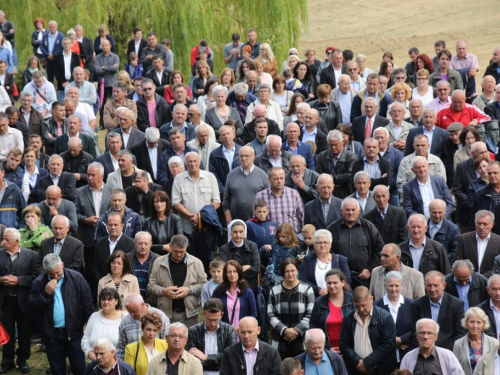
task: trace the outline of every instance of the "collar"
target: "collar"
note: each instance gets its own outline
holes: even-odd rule
[[[376,159],[373,163],[368,160],[367,160],[366,156],[363,156],[363,160],[364,162],[368,162],[370,164],[375,164],[375,163],[380,161],[380,157],[377,153],[377,157]]]
[[[387,213],[388,207],[387,205],[383,211],[377,206],[377,209],[379,213],[383,213],[384,215],[384,217]]]
[[[417,178],[417,182],[419,186],[426,186],[431,185],[431,183],[430,176],[428,180],[428,181],[424,183],[421,183]]]
[[[433,125],[432,129],[428,131],[426,130],[424,126],[422,126],[423,128],[423,134],[424,134],[428,133],[426,134],[433,132],[435,128],[435,125]]]
[[[254,350],[257,350],[255,351],[259,352],[259,340],[257,340],[255,345],[254,348],[253,348],[249,350],[246,349],[242,343],[242,348],[244,353],[249,353]]]
[[[359,319],[357,318],[361,319],[361,317],[359,315],[357,310],[355,310],[354,317],[355,319]],[[373,315],[373,306],[372,308],[369,315],[368,316],[370,319]]]
[[[367,194],[365,198],[361,198],[358,192],[356,190],[355,194],[356,198],[359,198],[361,200],[367,200],[369,197],[369,193]]]
[[[489,240],[491,236],[491,232],[489,233],[487,237],[483,240],[478,236],[477,231],[476,234],[476,240],[481,242],[485,242],[489,241]]]
[[[108,239],[109,243],[113,243],[116,244],[121,238],[123,234],[123,233],[116,239],[117,240],[113,242],[108,235]]]
[[[472,282],[472,273],[471,276],[468,282],[467,281],[467,285],[469,285],[470,286]],[[458,284],[458,282],[455,276],[452,278],[454,279],[454,283],[457,284]],[[457,285],[457,286],[461,287],[465,287],[462,285]]]
[[[420,249],[418,248],[423,247],[425,248],[426,243],[426,239],[425,236],[421,246],[417,248],[413,243],[412,239],[409,240],[409,245],[415,248],[416,249]]]
[[[204,321],[203,326],[205,330],[205,333],[212,334],[217,334],[219,330],[220,325],[220,323],[217,327],[215,331],[216,332],[209,332],[207,329],[206,324]]]
[[[332,196],[334,195],[331,195],[326,202],[321,199],[321,197],[317,197],[319,198],[321,203],[323,204],[327,204],[330,205],[332,200]]]
[[[384,295],[383,299],[384,305],[391,306],[392,306],[392,304],[389,300],[386,293]],[[397,304],[398,305],[397,307],[404,304],[404,299],[403,295],[400,294]]]
[[[440,298],[438,302],[435,303],[429,298],[430,305],[432,306],[436,306],[440,307],[442,302],[442,300],[444,296],[444,291],[443,294],[441,298]]]
[[[222,147],[223,152],[235,152],[236,144],[237,143],[233,143],[233,147],[229,149],[227,149],[223,144]]]
[[[443,224],[444,220],[443,219],[440,223],[436,224],[434,224],[431,220],[430,223],[429,228],[435,227],[439,229],[437,230],[441,229],[441,228]]]
[[[255,167],[255,166],[253,163],[252,166],[249,171],[250,172],[246,173],[245,172],[242,166],[240,166],[240,168],[243,173],[243,174],[247,175],[253,172],[253,171]]]

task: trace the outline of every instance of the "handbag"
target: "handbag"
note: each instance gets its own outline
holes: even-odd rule
[[[10,341],[10,337],[4,326],[0,322],[0,345],[4,345],[8,343]]]

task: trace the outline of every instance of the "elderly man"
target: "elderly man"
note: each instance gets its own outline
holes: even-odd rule
[[[498,216],[500,207],[497,203],[497,198],[500,192],[500,162],[494,162],[488,165],[488,169],[489,183],[475,192],[472,201],[471,215],[481,210],[486,210],[492,212],[494,216]],[[489,230],[496,234],[500,234],[500,225],[493,224],[493,229]]]
[[[185,144],[192,149],[197,151],[200,155],[204,166],[206,171],[208,171],[210,167],[209,158],[213,150],[219,147],[219,144],[215,140],[211,140],[210,133],[211,129],[213,133],[213,128],[207,124],[203,123],[195,127],[195,139],[191,140]],[[191,111],[193,106],[188,109]]]
[[[337,130],[334,130],[329,132],[327,137],[329,148],[318,155],[316,167],[316,172],[330,174],[333,176],[336,189],[335,188],[334,195],[339,198],[342,199],[353,193],[352,176],[352,170],[356,157],[354,153],[343,148],[343,136],[341,132]]]
[[[203,124],[206,125],[206,124],[202,119],[202,112],[199,105],[197,104],[191,104],[188,109],[187,117],[189,120],[191,124],[192,124],[196,127]],[[214,129],[210,126],[209,127],[209,138],[212,142],[216,140],[215,133]]]
[[[396,356],[396,336],[397,330],[393,319],[390,313],[379,307],[373,305],[373,298],[366,287],[360,286],[353,291],[353,301],[355,309],[348,314],[343,319],[339,342],[340,351],[345,359],[347,369],[349,374],[368,374],[373,373],[375,369],[384,374],[389,374],[397,367]],[[376,326],[373,322],[377,322]]]
[[[366,78],[366,89],[359,92],[355,97],[352,103],[351,110],[351,123],[357,117],[362,116],[364,113],[363,102],[369,97],[375,98],[376,102],[376,112],[381,116],[385,118],[387,114],[388,105],[392,102],[392,98],[388,95],[381,94],[379,91],[380,85],[380,79],[378,75],[374,73],[370,73]]]
[[[128,206],[132,211],[138,213],[143,223],[151,215],[150,208],[150,202],[154,192],[162,190],[161,186],[155,183],[149,182],[149,174],[145,171],[136,169],[132,175],[132,185],[124,190],[126,195]]]
[[[318,120],[316,124],[318,129],[322,131],[325,135],[328,134],[328,129],[324,120],[320,117],[319,112],[317,108],[311,108],[309,103],[302,102],[297,104],[296,109],[296,118],[295,122],[300,125],[302,132],[306,122],[306,114],[308,110],[313,109],[317,110],[318,116]],[[286,116],[284,119],[284,125],[285,131],[288,124],[293,121],[292,116]],[[340,118],[339,123],[340,125]]]
[[[445,180],[440,176],[434,176],[429,174],[429,164],[424,156],[416,156],[412,162],[412,171],[416,177],[403,185],[403,205],[408,217],[415,213],[423,214],[426,218],[430,217],[429,205],[433,199],[440,199],[444,201],[446,205],[446,218],[450,219],[454,208],[453,201]]]
[[[31,312],[28,304],[33,281],[37,276],[36,266],[37,254],[33,251],[20,247],[19,243],[21,236],[18,230],[13,228],[6,228],[3,235],[0,252],[0,308],[2,315],[2,322],[11,339],[3,347],[0,373],[4,374],[11,370],[16,368],[15,360],[17,355],[17,364],[21,372],[25,374],[31,372],[26,362],[30,357],[30,326]],[[16,335],[19,347],[16,349]]]
[[[426,107],[434,110],[436,114],[447,105],[451,104],[451,96],[450,98],[451,91],[451,87],[449,82],[445,80],[439,80],[435,86],[436,88],[437,98],[433,99]]]
[[[386,274],[392,271],[398,271],[402,276],[402,289],[401,294],[406,297],[412,299],[416,299],[424,295],[425,295],[424,280],[422,273],[410,267],[405,266],[401,261],[401,249],[394,243],[388,243],[383,248],[381,252],[381,266],[375,267],[372,272],[372,278],[370,286],[370,292],[374,297],[375,301],[383,297],[385,293],[384,280]]]
[[[430,153],[440,158],[443,151],[443,144],[448,137],[448,132],[440,128],[435,125],[437,119],[435,110],[428,108],[424,110],[421,118],[422,122],[422,126],[416,126],[412,129],[410,129],[406,142],[406,146],[404,150],[404,156],[408,156],[415,151],[413,144],[414,144],[414,140],[417,135],[422,134],[426,136],[430,145]]]
[[[62,193],[62,198],[66,199],[74,202],[76,194],[76,181],[75,176],[71,173],[63,172],[63,168],[64,166],[62,156],[55,154],[50,157],[48,165],[49,175],[41,178],[38,183],[38,201],[40,202],[46,199],[46,191],[49,186],[54,185],[59,186]]]
[[[141,83],[141,87],[143,91],[143,97],[136,101],[137,111],[137,126],[139,130],[144,131],[149,127],[154,127],[158,128],[167,122],[168,117],[167,116],[168,105],[164,98],[155,93],[155,86],[152,80],[148,78],[144,78]]]
[[[35,97],[35,93],[28,90],[26,90],[22,92],[21,91],[20,100],[21,105],[19,111],[22,116],[20,116],[20,122],[21,122],[28,127],[30,134],[41,134],[41,127],[44,120],[44,114],[38,111],[33,105]],[[48,113],[48,107],[46,111]]]
[[[423,104],[422,100],[418,99],[413,99],[412,101],[411,99],[409,106],[410,116],[406,118],[404,118],[404,121],[414,125],[414,127],[420,127],[424,124],[422,122],[423,108]]]
[[[467,52],[467,44],[464,40],[456,42],[456,50],[457,54],[453,56],[450,61],[450,67],[456,71],[462,72],[466,69],[468,71],[467,76],[467,85],[464,81],[464,90],[466,93],[468,103],[472,103],[472,101],[476,98],[477,94],[476,81],[476,77],[479,67],[477,56],[476,56]]]
[[[320,84],[327,84],[333,89],[336,87],[341,75],[347,73],[346,68],[342,63],[343,61],[343,57],[342,50],[337,49],[328,55],[328,57],[330,64],[322,70],[320,77]]]
[[[441,328],[440,334],[436,342],[437,346],[451,350],[456,340],[463,337],[467,333],[465,328],[461,325],[461,321],[464,316],[464,305],[463,301],[444,292],[446,286],[445,277],[440,271],[429,271],[425,276],[425,286],[427,295],[421,297],[412,303],[412,330],[411,339],[413,348],[419,346],[415,335],[417,321],[423,318],[428,318],[439,324]]]
[[[403,120],[405,110],[404,105],[396,101],[392,106],[390,110],[390,114],[393,120],[387,125],[384,127],[390,132],[390,141],[393,147],[397,148],[403,152],[406,146],[406,142],[409,132],[413,127],[413,125]]]
[[[432,270],[436,270],[446,274],[451,273],[450,262],[447,256],[447,252],[443,245],[436,241],[432,240],[425,235],[428,229],[427,220],[422,214],[412,214],[408,220],[408,225],[409,239],[399,245],[401,249],[402,255],[401,262],[405,265],[420,271],[423,275]]]
[[[297,191],[284,185],[285,177],[285,170],[280,167],[273,167],[268,171],[268,176],[270,187],[258,193],[255,197],[255,201],[260,200],[265,200],[269,206],[269,217],[280,225],[286,222],[292,225],[296,233],[300,233],[303,225],[304,211],[304,205],[300,196]]]
[[[253,317],[245,317],[239,321],[239,330],[238,334],[241,342],[233,344],[224,350],[221,362],[220,371],[220,375],[245,375],[249,373],[267,375],[280,373],[281,360],[278,351],[273,347],[267,343],[258,339],[261,329],[258,325],[257,320]]]
[[[45,200],[38,204],[42,214],[41,223],[50,226],[55,216],[59,215],[63,215],[68,218],[72,233],[76,234],[78,229],[78,224],[75,206],[72,201],[62,198],[60,186],[52,185],[47,188]]]
[[[309,144],[299,141],[301,130],[298,124],[294,122],[288,124],[285,132],[286,140],[282,147],[283,150],[290,152],[295,155],[302,155],[305,159],[307,163],[307,168],[313,170],[314,168],[314,160],[311,147]]]
[[[451,104],[446,106],[438,112],[437,116],[436,125],[441,128],[446,129],[451,124],[455,122],[460,122],[465,126],[481,124],[491,119],[490,117],[478,108],[470,104],[466,103],[466,98],[463,90],[454,90],[451,96]]]
[[[264,120],[267,125],[267,131],[264,135],[264,139],[265,141],[265,136],[273,134],[276,135],[281,136],[281,131],[276,121],[272,120],[273,119],[267,117],[267,110],[265,105],[259,104],[254,107],[254,118],[249,122],[244,124],[244,129],[242,138],[245,143],[249,143],[253,141],[257,138],[258,134],[257,128],[257,124],[260,120]],[[262,137],[262,135],[259,136]]]
[[[493,274],[488,280],[486,290],[489,296],[487,300],[477,306],[482,309],[488,317],[490,321],[490,327],[484,333],[494,338],[498,338],[500,333],[500,322],[497,318],[497,310],[500,310],[500,274]]]
[[[257,86],[258,80],[258,76],[257,72],[253,70],[249,70],[245,75],[245,77],[244,81],[247,85],[248,89],[248,93],[255,95],[258,95],[258,84]],[[247,117],[248,115],[248,110],[247,108]]]
[[[363,217],[363,214],[368,212],[375,208],[376,204],[373,198],[373,193],[370,189],[371,185],[370,176],[367,172],[363,171],[358,171],[354,176],[354,184],[355,192],[346,198],[354,198],[359,203],[360,209],[360,217]]]
[[[106,129],[111,129],[120,126],[120,121],[115,118],[115,112],[117,108],[121,107],[125,107],[132,111],[133,115],[133,125],[137,117],[137,110],[136,103],[132,100],[126,98],[128,90],[124,83],[120,82],[115,82],[112,87],[113,97],[114,98],[105,104],[104,111],[104,125]]]
[[[318,197],[318,192],[315,188],[319,174],[316,172],[307,168],[306,161],[302,155],[294,155],[290,161],[290,172],[285,175],[285,186],[294,189],[299,192],[304,205]]]
[[[53,153],[56,154],[60,154],[68,150],[68,140],[72,138],[81,138],[83,146],[83,150],[91,155],[95,158],[97,157],[96,153],[96,149],[94,139],[90,136],[86,134],[82,133],[82,129],[80,117],[77,115],[70,115],[67,120],[67,133],[59,136],[55,139]]]
[[[342,201],[341,210],[342,218],[337,220],[331,224],[327,228],[332,234],[333,239],[332,246],[332,250],[335,254],[339,254],[348,257],[348,263],[351,274],[351,284],[355,287],[361,285],[370,286],[371,271],[376,267],[380,265],[380,253],[383,247],[383,241],[379,233],[373,224],[360,217],[360,206],[357,200],[353,198],[347,198]]]
[[[125,353],[125,347],[129,344],[139,341],[143,333],[141,327],[141,317],[146,313],[153,312],[159,315],[162,320],[163,326],[157,336],[161,339],[165,339],[166,330],[170,323],[169,318],[160,310],[146,303],[140,294],[132,293],[125,298],[124,304],[128,314],[124,315],[120,323],[118,330],[118,341],[116,347],[116,356],[121,359],[124,359]]]
[[[471,307],[475,307],[487,300],[488,296],[486,290],[488,279],[482,275],[474,271],[474,267],[472,263],[469,259],[455,261],[452,266],[452,274],[446,275],[445,280],[446,283],[445,292],[463,301],[464,303],[464,313]]]
[[[137,155],[137,167],[149,173],[155,183],[158,181],[158,166],[162,153],[166,150],[169,145],[168,141],[161,139],[159,131],[157,128],[147,128],[143,136],[144,138],[134,144],[130,149],[133,155]]]
[[[318,128],[318,124],[320,119],[318,109],[311,108],[306,111],[304,125],[301,129],[301,133],[299,139],[302,142],[312,141],[317,145],[316,154],[320,153],[328,148],[327,136],[323,131]]]
[[[429,77],[429,84],[434,87],[437,87],[437,84],[442,80],[448,81],[451,92],[456,90],[460,90],[463,92],[464,88],[463,81],[459,73],[455,70],[450,67],[450,63],[452,56],[448,50],[444,49],[439,52],[437,56],[438,60],[438,67],[434,71]]]
[[[390,140],[389,132],[384,126],[379,128],[375,129],[373,137],[379,142],[379,153],[384,159],[388,160],[391,164],[391,178],[389,187],[391,195],[390,200],[390,204],[399,207],[400,205],[399,195],[399,191],[397,188],[397,177],[399,170],[400,165],[403,158],[401,151],[400,151],[389,144],[389,138]]]
[[[97,97],[96,89],[94,85],[90,82],[85,80],[85,73],[84,69],[78,66],[73,69],[73,81],[68,84],[65,89],[66,96],[70,87],[76,87],[80,92],[80,102],[88,104],[92,106],[96,103]],[[86,60],[93,59],[93,57],[89,56]],[[89,38],[84,37],[85,39]]]
[[[406,354],[401,363],[400,370],[407,370],[411,373],[426,373],[459,374],[464,373],[462,366],[451,350],[438,346],[437,343],[441,337],[440,326],[437,322],[431,319],[423,318],[416,321],[416,331],[418,343],[418,347],[412,350]]]
[[[169,131],[174,128],[180,128],[183,132],[186,137],[186,141],[192,141],[195,137],[195,126],[187,122],[186,122],[188,110],[187,106],[183,104],[174,104],[172,114],[172,119],[171,121],[161,125],[160,130],[160,138],[167,140],[169,137]]]
[[[500,84],[495,85],[495,100],[491,103],[485,106],[484,109],[484,113],[490,117],[492,119],[499,120],[500,118]]]
[[[442,244],[447,251],[447,255],[450,261],[453,259],[457,244],[457,239],[460,234],[460,230],[458,226],[445,217],[447,209],[447,203],[441,199],[434,199],[429,203],[429,207],[428,209],[430,217],[428,223],[428,231],[425,233],[428,237]]]
[[[369,211],[365,209],[363,216],[363,218],[371,222],[377,229],[380,233],[384,243],[395,243],[397,244],[403,242],[407,239],[407,219],[405,211],[402,208],[389,204],[390,196],[390,192],[386,185],[378,185],[374,187],[372,198],[377,206]]]
[[[198,322],[198,307],[200,303],[200,298],[201,288],[206,281],[206,274],[201,260],[186,252],[188,245],[188,238],[183,235],[174,235],[170,241],[171,250],[169,254],[159,257],[155,262],[151,272],[147,289],[150,294],[156,296],[160,308],[169,318],[173,322],[180,322],[185,324],[190,327]]]
[[[118,169],[108,175],[106,182],[113,189],[125,189],[133,185],[132,175],[137,169],[134,164],[134,157],[130,151],[126,150],[122,150],[118,152]],[[149,182],[152,182],[151,176],[148,175]]]
[[[144,133],[133,126],[135,121],[135,115],[133,111],[128,108],[124,107],[118,107],[116,110],[115,119],[119,125],[119,126],[110,130],[110,131],[118,133],[121,136],[123,145],[122,146],[123,149],[131,150],[133,146],[144,140]]]
[[[87,184],[87,177],[86,172],[89,164],[94,161],[94,157],[90,154],[84,151],[82,141],[80,138],[72,138],[68,140],[68,151],[61,153],[64,165],[64,171],[74,174],[76,181],[76,189]]]
[[[476,97],[472,103],[472,104],[480,109],[480,110],[484,111],[486,106],[497,101],[496,98],[496,88],[495,90],[496,83],[495,78],[491,75],[485,75],[481,81],[482,89],[482,94]]]
[[[17,148],[23,151],[24,147],[23,135],[19,130],[9,127],[9,122],[6,114],[0,111],[0,162],[2,163],[6,160],[10,150],[13,148]]]
[[[352,120],[352,125],[353,139],[363,144],[364,140],[371,137],[375,135],[375,130],[378,128],[387,126],[390,122],[385,118],[377,115],[377,103],[375,98],[369,97],[364,100],[364,110],[365,114],[361,116],[357,117]]]
[[[123,144],[120,134],[113,132],[109,132],[106,137],[106,147],[107,151],[103,154],[94,159],[98,162],[103,166],[104,170],[104,180],[107,181],[108,176],[112,173],[119,169],[118,158],[118,154],[122,148]]]
[[[121,360],[115,356],[115,347],[109,338],[100,338],[94,343],[93,352],[96,359],[90,362],[85,370],[84,375],[105,374],[112,372],[125,375],[131,375],[135,374],[134,368],[123,360]]]
[[[254,111],[255,106],[260,105],[264,105],[266,108],[267,117],[275,121],[278,125],[280,130],[284,130],[283,127],[283,115],[281,111],[280,107],[278,103],[274,101],[269,99],[271,87],[267,84],[261,84],[258,89],[258,98],[252,103],[248,107],[246,117],[244,122],[245,124],[250,122],[255,118]],[[246,73],[248,74],[250,71]]]
[[[255,156],[253,149],[248,146],[244,146],[239,151],[238,157],[240,162],[240,166],[231,170],[227,176],[224,192],[224,196],[222,206],[224,210],[226,221],[228,223],[235,219],[239,219],[245,221],[253,217],[253,204],[256,194],[269,187],[269,182],[266,173],[253,164]]]
[[[442,177],[446,182],[446,171],[443,162],[437,157],[429,152],[430,145],[427,136],[420,134],[415,136],[413,146],[415,150],[414,152],[403,158],[399,167],[397,178],[397,186],[402,196],[403,192],[403,185],[415,178],[415,173],[412,168],[415,157],[422,157],[425,159],[428,166],[428,174],[438,177]]]
[[[184,104],[188,109],[193,103],[188,96],[187,90],[188,86],[181,82],[173,84],[171,88],[174,96],[174,100],[167,107],[165,116],[163,124],[172,121],[173,116],[172,115],[175,106],[179,104]]]
[[[30,97],[26,96],[24,101],[20,104],[28,110],[25,114],[27,117],[23,119],[24,116],[20,117],[20,121],[28,125],[31,120],[32,113],[36,118],[33,124],[39,124],[39,121],[50,117],[50,109],[52,104],[57,101],[57,97],[54,85],[45,78],[45,72],[39,71],[32,72],[32,80],[23,88],[23,92],[31,92],[32,96]],[[36,112],[28,108],[28,104],[36,110]],[[46,101],[41,98],[45,97]],[[37,130],[35,125],[34,131]]]
[[[305,331],[304,343],[306,347],[306,351],[296,357],[299,360],[304,374],[316,373],[325,374],[330,372],[336,374],[346,375],[348,374],[345,363],[340,355],[333,351],[325,349],[326,336],[323,330],[316,328]],[[295,373],[290,373],[284,375],[298,375]]]
[[[75,374],[83,374],[85,369],[85,355],[81,348],[81,342],[83,335],[83,328],[94,311],[94,305],[89,286],[79,272],[65,268],[61,259],[55,252],[45,256],[43,262],[44,274],[34,280],[29,300],[29,307],[32,313],[37,314],[40,319],[41,336],[46,348],[46,352],[52,374],[66,374],[66,358],[69,359],[71,371]]]
[[[170,325],[167,330],[166,339],[169,348],[155,357],[150,361],[147,374],[149,375],[160,374],[171,374],[176,372],[179,374],[203,374],[203,367],[201,361],[195,356],[189,353],[185,348],[188,338],[188,327],[182,323],[176,322]]]
[[[342,74],[339,79],[337,87],[332,90],[330,94],[330,101],[334,101],[339,103],[341,109],[342,117],[342,123],[347,124],[351,124],[350,116],[351,108],[353,99],[360,90],[357,90],[353,87],[350,76],[346,74]],[[366,85],[366,80],[358,75],[359,79],[364,81],[364,85],[362,89],[364,89]]]
[[[290,170],[290,163],[293,153],[286,151],[282,149],[282,141],[280,136],[274,135],[269,135],[266,140],[266,151],[257,156],[254,161],[255,165],[262,169],[264,172],[268,173],[271,168],[276,167],[280,167],[284,169],[287,174]]]
[[[364,140],[364,145],[363,149],[364,155],[362,159],[358,159],[353,165],[352,170],[353,175],[360,171],[366,172],[369,176],[371,183],[371,189],[378,185],[383,185],[388,186],[391,179],[391,162],[379,156],[379,143],[376,139],[369,137]]]
[[[247,115],[248,106],[256,100],[256,97],[252,94],[248,92],[248,86],[245,82],[241,82],[234,85],[233,91],[229,93],[226,100],[226,104],[231,107],[236,108],[240,116],[242,123],[245,123],[246,113]],[[244,137],[244,141],[247,142],[247,141]]]
[[[354,61],[350,61],[346,64],[346,70],[348,75],[350,79],[350,85],[356,92],[360,92],[366,88],[366,79],[360,76],[359,73],[359,69],[358,64]],[[339,85],[340,83],[340,79],[342,78],[342,74],[341,76],[338,83]]]
[[[333,222],[341,218],[341,206],[342,200],[333,196],[334,186],[332,174],[322,174],[317,178],[316,189],[319,194],[317,198],[306,203],[304,210],[304,224],[312,224],[317,230],[321,229],[325,229]]]
[[[93,136],[95,136],[96,124],[96,118],[92,106],[84,102],[80,102],[80,92],[77,87],[69,87],[67,91],[67,96],[63,101],[64,103],[68,102],[74,103],[75,107],[74,111],[69,114],[75,114],[79,116],[81,121],[82,127],[82,131],[86,134]]]
[[[487,278],[491,276],[494,265],[494,260],[500,253],[500,236],[491,232],[494,225],[495,216],[492,212],[485,210],[480,210],[475,213],[475,231],[467,233],[461,234],[458,238],[454,260],[469,259],[472,263],[476,271]]]
[[[226,348],[236,344],[236,333],[234,328],[229,324],[221,321],[224,309],[220,299],[213,298],[206,301],[202,308],[203,322],[194,325],[189,328],[188,340],[186,348],[188,352],[199,359],[203,366],[203,370],[208,373],[213,372],[219,372],[224,351]]]

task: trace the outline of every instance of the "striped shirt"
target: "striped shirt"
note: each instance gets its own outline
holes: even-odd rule
[[[304,224],[304,204],[298,192],[291,188],[284,187],[281,195],[279,196],[275,195],[270,188],[264,190],[256,194],[254,201],[260,200],[260,199],[264,200],[268,203],[269,211],[269,217],[280,225],[284,223],[290,223],[296,232],[300,233]]]

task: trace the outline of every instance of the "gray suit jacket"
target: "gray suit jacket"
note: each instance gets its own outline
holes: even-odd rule
[[[85,224],[85,218],[93,216],[99,216],[105,213],[110,208],[109,201],[111,189],[108,185],[104,184],[101,205],[99,212],[99,215],[96,215],[95,207],[91,189],[87,186],[83,186],[77,189],[75,202],[78,224],[79,224],[78,229],[79,236],[85,247],[94,247],[94,226],[89,226]]]
[[[373,192],[371,191],[369,191],[365,205],[364,209],[361,207],[360,217],[363,217],[363,214],[371,211],[377,207],[375,202],[373,198]],[[356,192],[353,193],[346,198],[352,198],[356,199]]]
[[[66,199],[62,199],[58,209],[58,213],[65,216],[69,219],[70,223],[70,228],[72,233],[77,233],[78,227],[78,223],[75,206],[72,202]],[[51,227],[51,223],[53,216],[50,215],[50,210],[45,201],[41,201],[43,202],[38,203],[38,206],[42,212],[42,216],[41,220],[42,224],[46,225]]]
[[[83,243],[79,240],[68,235],[64,240],[61,251],[59,255],[65,267],[80,272],[83,264]],[[38,255],[37,270],[39,274],[44,272],[42,264],[43,258],[47,255],[54,252],[55,237],[45,239],[41,242],[40,251]]]
[[[404,296],[408,298],[415,299],[419,298],[425,295],[424,279],[422,273],[401,263],[399,268],[403,278],[403,289],[401,293]],[[373,268],[372,272],[370,288],[370,292],[374,297],[374,301],[381,298],[385,295],[384,285],[385,269],[381,266]]]
[[[304,203],[305,204],[313,200],[319,196],[319,194],[315,187],[319,174],[316,172],[305,168],[303,179],[305,184],[304,189],[297,189]],[[285,186],[292,188],[294,188],[292,181],[291,174],[290,172],[285,175]]]
[[[472,371],[470,361],[469,346],[468,337],[467,335],[457,340],[456,340],[453,348],[453,352],[460,363],[464,371],[464,375],[472,375]],[[484,335],[483,346],[483,356],[491,352],[495,351],[499,344],[498,340],[487,335]]]
[[[130,151],[134,145],[135,145],[141,141],[144,140],[145,135],[143,132],[136,128],[132,126],[131,129],[127,145],[127,147],[125,147],[123,140],[123,132],[121,128],[120,127],[116,127],[112,129],[110,129],[110,133],[112,131],[117,133],[121,136],[123,144],[121,149],[126,149]]]
[[[332,101],[339,102],[340,93],[339,92],[339,88],[337,87],[331,91],[329,98],[331,102]],[[351,86],[350,90],[351,94],[351,102],[352,102],[354,98],[358,93],[358,91],[354,90]]]

